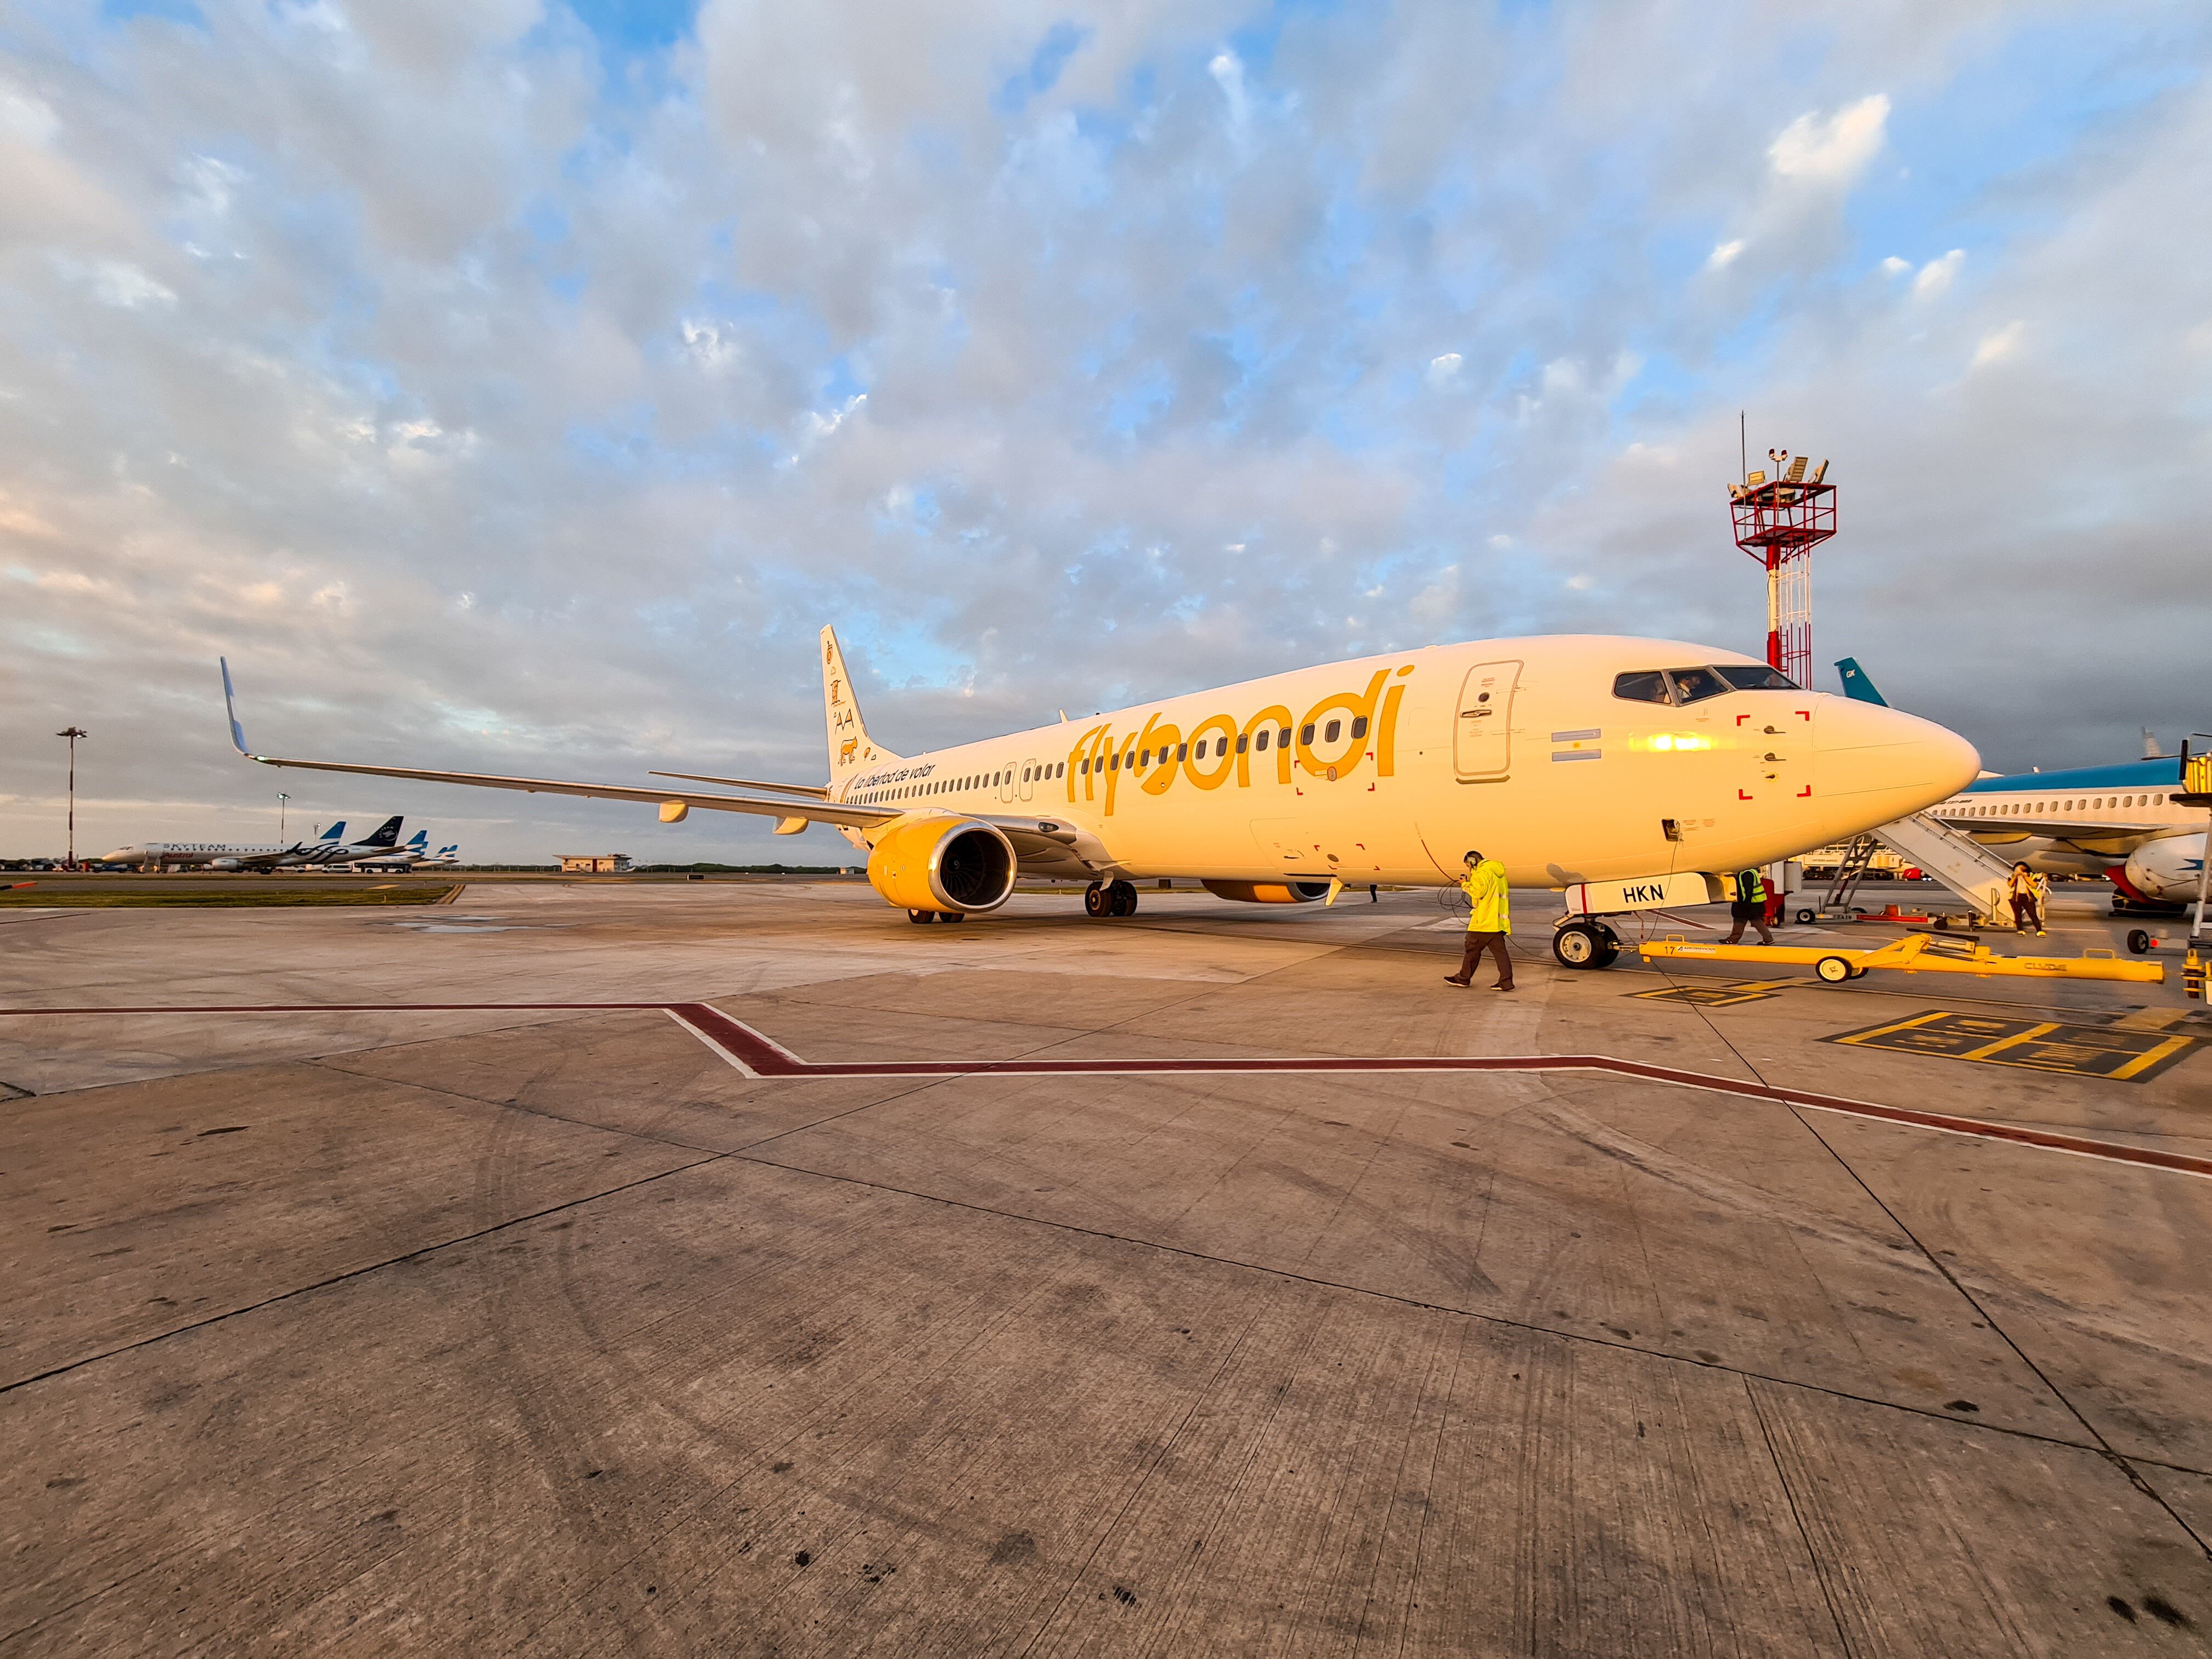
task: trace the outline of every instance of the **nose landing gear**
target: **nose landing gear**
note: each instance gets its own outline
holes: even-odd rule
[[[1085,890],[1085,901],[1086,914],[1093,917],[1126,917],[1136,913],[1139,894],[1133,883],[1118,879],[1109,884],[1093,883]]]
[[[1617,934],[1603,923],[1585,918],[1565,922],[1555,930],[1552,944],[1555,958],[1562,966],[1580,970],[1609,968],[1617,960],[1622,945]]]

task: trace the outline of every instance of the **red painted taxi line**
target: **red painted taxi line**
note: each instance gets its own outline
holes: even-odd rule
[[[190,1006],[0,1009],[0,1017],[165,1014],[664,1012],[744,1074],[769,1079],[1086,1075],[1436,1073],[1447,1073],[1577,1072],[1608,1074],[2197,1176],[2212,1178],[2212,1158],[2045,1130],[1897,1107],[1600,1055],[1198,1058],[817,1062],[805,1060],[709,1004],[696,1002],[544,1001],[520,1003],[404,1003]]]

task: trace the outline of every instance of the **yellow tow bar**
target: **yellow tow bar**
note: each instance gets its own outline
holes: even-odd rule
[[[1639,948],[1644,957],[1811,965],[1822,981],[1837,984],[1876,969],[1973,975],[1978,977],[2012,976],[2164,983],[2163,964],[2120,959],[2112,951],[2091,951],[2078,957],[2001,957],[1987,946],[1963,939],[1944,939],[1916,933],[1874,949],[1756,945],[1692,942],[1677,936],[1644,943]]]

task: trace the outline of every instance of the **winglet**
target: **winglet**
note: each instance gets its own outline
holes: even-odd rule
[[[250,759],[254,757],[244,742],[242,730],[235,713],[234,691],[226,659],[219,657],[228,717],[232,741],[238,753]]]

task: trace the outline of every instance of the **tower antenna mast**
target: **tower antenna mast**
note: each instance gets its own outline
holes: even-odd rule
[[[1808,476],[1806,456],[1770,449],[1771,471],[1747,471],[1729,489],[1735,545],[1762,564],[1767,574],[1767,662],[1799,686],[1809,689],[1812,669],[1811,618],[1811,551],[1836,533],[1836,486],[1826,484],[1826,459]]]

